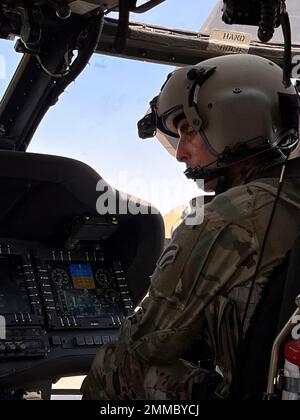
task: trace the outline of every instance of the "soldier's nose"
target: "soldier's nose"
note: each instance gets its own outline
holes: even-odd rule
[[[186,147],[184,142],[180,136],[180,138],[176,151],[176,159],[180,162],[188,163],[189,156],[188,151]]]

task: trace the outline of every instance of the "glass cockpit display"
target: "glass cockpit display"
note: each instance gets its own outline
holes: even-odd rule
[[[16,313],[31,313],[31,308],[27,290],[25,284],[25,280],[23,270],[21,257],[16,256],[2,255],[0,258],[0,315]]]
[[[57,307],[56,310],[62,316],[88,317],[106,315],[112,314],[124,316],[124,312],[120,294],[113,270],[98,263],[84,262],[56,262],[52,261],[47,263],[47,268],[51,281]]]

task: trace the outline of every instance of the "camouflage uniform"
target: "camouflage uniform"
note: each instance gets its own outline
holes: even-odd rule
[[[188,226],[183,223],[178,227],[170,244],[163,253],[152,276],[149,294],[142,303],[141,309],[123,323],[119,342],[102,347],[95,358],[92,368],[82,387],[85,399],[147,399],[154,400],[191,399],[193,385],[207,382],[209,376],[206,371],[181,359],[182,354],[197,338],[210,350],[211,356],[222,373],[224,381],[219,391],[223,397],[227,396],[234,372],[237,346],[240,338],[244,337],[252,315],[260,299],[262,291],[273,268],[279,264],[294,243],[300,218],[300,181],[286,179],[268,237],[243,332],[241,326],[252,280],[277,191],[278,178],[266,178],[253,181],[230,189],[205,206],[204,221],[201,225]]]

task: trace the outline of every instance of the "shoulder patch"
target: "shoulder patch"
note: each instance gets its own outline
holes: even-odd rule
[[[161,270],[165,269],[168,265],[173,264],[176,259],[178,253],[180,248],[178,244],[172,244],[165,249],[163,253],[159,259],[157,263],[157,267]]]

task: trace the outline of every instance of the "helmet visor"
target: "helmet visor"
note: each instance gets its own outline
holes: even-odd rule
[[[161,130],[167,134],[175,137],[178,138],[178,132],[177,128],[179,121],[185,117],[183,110],[183,106],[182,105],[178,105],[167,111],[161,116],[162,117],[157,119],[158,121],[158,126]]]
[[[176,156],[176,151],[179,139],[175,137],[167,135],[158,129],[157,129],[156,133],[156,137],[162,145],[167,151],[169,153],[174,157]]]
[[[137,125],[138,129],[138,134],[141,139],[145,139],[149,138],[156,137],[165,149],[175,158],[178,142],[178,138],[177,125],[180,119],[184,117],[183,110],[182,106],[176,107],[169,112],[165,114],[162,119],[158,119],[157,116],[156,101],[157,97],[150,102],[150,106],[142,119],[138,121]]]

